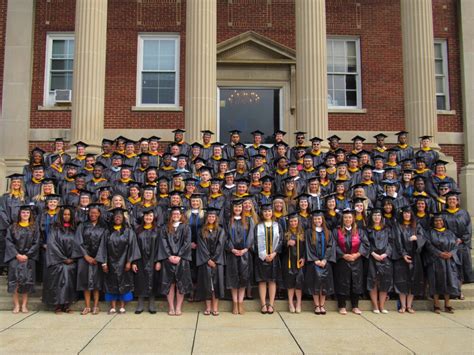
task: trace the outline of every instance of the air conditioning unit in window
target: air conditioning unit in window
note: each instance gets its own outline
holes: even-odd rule
[[[66,89],[62,89],[60,90],[54,90],[54,100],[56,104],[70,104],[71,102],[72,94],[72,90]]]

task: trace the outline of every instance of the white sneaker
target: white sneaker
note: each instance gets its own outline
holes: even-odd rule
[[[388,310],[384,309],[380,311],[382,312],[380,313],[384,314],[388,314],[390,312]]]
[[[378,309],[374,309],[372,312],[375,314],[380,314],[380,311]]]

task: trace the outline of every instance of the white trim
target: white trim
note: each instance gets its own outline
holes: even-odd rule
[[[158,111],[167,112],[165,111],[174,112],[179,112],[183,111],[183,106],[178,106],[158,105],[147,105],[145,106],[133,106],[131,107],[131,111]]]
[[[450,111],[450,96],[449,75],[448,58],[447,43],[447,39],[435,39],[433,44],[439,44],[441,45],[441,49],[443,69],[443,86],[445,91],[444,94],[446,101],[446,106],[444,110],[441,111]],[[435,80],[437,76],[435,72]],[[436,92],[436,97],[438,96]]]
[[[172,107],[179,108],[179,96],[180,68],[180,38],[179,34],[173,33],[138,33],[137,54],[137,64],[136,87],[136,106],[131,108],[144,108],[148,107],[154,110],[160,110],[160,108],[168,108]],[[143,104],[141,95],[142,95],[141,84],[142,80],[143,58],[143,39],[152,40],[173,39],[175,43],[175,100],[174,104]]]
[[[337,109],[335,110],[344,109],[362,109],[362,87],[361,58],[360,41],[360,37],[352,36],[339,36],[327,36],[326,42],[336,40],[347,42],[351,41],[355,42],[356,52],[356,73],[351,73],[347,74],[347,72],[342,73],[332,72],[331,73],[327,71],[327,75],[335,75],[339,74],[350,75],[355,75],[356,81],[356,106],[333,106],[328,104],[328,109]],[[345,48],[346,51],[346,45]]]
[[[55,104],[51,105],[50,98],[50,74],[51,66],[52,48],[52,44],[53,40],[75,40],[74,32],[48,32],[46,36],[45,61],[44,77],[43,96],[43,107],[54,107]],[[73,75],[74,78],[74,72]]]

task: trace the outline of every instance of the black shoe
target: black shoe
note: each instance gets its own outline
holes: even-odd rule
[[[149,310],[149,313],[151,314],[155,314],[158,312],[155,310]]]
[[[134,314],[135,313],[136,314],[140,314],[144,311],[142,310],[135,310]]]

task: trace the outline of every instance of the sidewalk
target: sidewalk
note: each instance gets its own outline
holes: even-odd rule
[[[170,317],[165,313],[136,315],[131,312],[124,315],[109,316],[104,312],[96,316],[82,316],[78,313],[57,315],[51,312],[35,312],[25,315],[15,315],[6,311],[0,312],[0,354],[37,353],[86,354],[99,353],[180,353],[188,354],[225,353],[280,353],[284,354],[337,353],[460,353],[472,354],[474,350],[474,310],[460,310],[452,315],[444,313],[440,315],[420,311],[413,315],[391,312],[386,315],[376,315],[365,311],[361,317],[351,314],[343,316],[331,311],[325,316],[317,316],[307,311],[299,315],[281,311],[272,315],[262,315],[256,312],[250,312],[243,316],[236,316],[224,311],[219,317],[205,316],[200,312],[186,311],[181,317]]]

